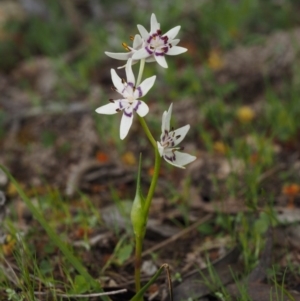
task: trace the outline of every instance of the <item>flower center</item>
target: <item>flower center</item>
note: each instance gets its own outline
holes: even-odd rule
[[[158,55],[162,55],[166,53],[171,46],[172,45],[168,44],[168,37],[166,36],[162,36],[161,30],[157,30],[157,32],[156,32],[151,35],[150,36],[147,41],[148,45],[146,47],[147,50],[151,55],[153,52]]]
[[[136,89],[133,84],[133,83],[128,82],[130,83],[124,83],[124,88],[122,92],[123,96],[129,103],[130,104],[132,104],[136,99],[135,95],[134,94],[135,89]]]
[[[161,144],[163,148],[171,148],[175,146],[175,141],[174,141],[175,139],[174,138],[175,132],[168,132],[166,129],[165,132],[161,140]]]

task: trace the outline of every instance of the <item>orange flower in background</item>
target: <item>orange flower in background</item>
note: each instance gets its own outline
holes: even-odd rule
[[[294,184],[285,185],[282,190],[283,194],[287,195],[288,196],[297,196],[300,192],[300,185],[293,183]]]
[[[107,154],[103,152],[99,152],[101,151],[97,152],[96,157],[97,161],[99,161],[99,162],[103,163],[107,162],[109,158]]]
[[[77,239],[84,238],[86,236],[90,237],[89,236],[93,233],[93,230],[91,228],[85,227],[80,227],[78,228],[77,228],[75,232],[75,236]]]
[[[148,174],[151,176],[155,175],[154,174],[154,167],[150,167],[148,170]]]
[[[293,183],[294,184],[284,185],[284,187],[282,189],[282,193],[288,197],[288,202],[287,207],[289,208],[293,208],[295,207],[294,203],[295,197],[299,195],[300,193],[300,185]]]

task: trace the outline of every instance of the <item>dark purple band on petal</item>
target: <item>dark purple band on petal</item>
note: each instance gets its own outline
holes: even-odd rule
[[[135,105],[134,109],[136,112],[141,104],[141,101],[137,101],[136,105]]]
[[[139,94],[138,93],[138,97],[142,97],[143,95],[141,87],[140,86],[135,89],[137,90]]]
[[[126,110],[124,110],[124,113],[126,117],[130,117],[131,118],[133,114],[132,110],[131,112],[126,112]]]
[[[164,36],[160,38],[162,39],[161,40],[165,41],[164,42],[164,44],[167,44],[169,39],[168,36]]]
[[[120,100],[118,103],[119,104],[119,108],[122,109],[124,108]]]
[[[128,82],[129,83],[127,83],[129,87],[130,85],[133,89],[134,85],[132,82]]]
[[[152,55],[153,53],[153,52],[147,45],[145,48],[148,53],[148,54]]]
[[[175,153],[174,152],[172,157],[171,155],[170,157],[166,155],[164,155],[165,159],[170,160],[168,161],[174,162],[176,159]]]
[[[165,54],[165,52],[155,52],[155,56],[164,56]]]

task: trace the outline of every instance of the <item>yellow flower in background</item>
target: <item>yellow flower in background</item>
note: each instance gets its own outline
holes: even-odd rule
[[[213,49],[212,49],[209,54],[208,59],[208,63],[209,67],[213,70],[218,70],[222,68],[224,64],[224,62],[221,56],[220,51]]]
[[[7,235],[7,236],[3,244],[2,245],[2,251],[5,256],[11,255],[14,249],[16,242],[16,241],[11,235]]]
[[[255,117],[255,113],[253,109],[248,106],[242,106],[237,110],[236,115],[239,121],[245,123],[251,122]]]
[[[133,153],[129,151],[127,152],[126,153],[122,155],[122,162],[127,165],[135,165],[137,163],[136,160],[136,159]]]
[[[228,146],[221,141],[216,141],[215,143],[214,141],[213,147],[214,151],[220,154],[226,154],[226,153],[228,150]]]

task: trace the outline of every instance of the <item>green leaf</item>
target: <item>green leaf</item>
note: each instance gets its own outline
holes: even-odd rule
[[[127,244],[123,246],[118,250],[118,251],[116,255],[118,263],[121,265],[131,256],[133,250],[133,246],[131,244]]]
[[[130,301],[138,301],[142,300],[143,296],[148,289],[156,280],[160,275],[164,268],[165,269],[166,269],[168,273],[168,266],[167,264],[163,264],[160,268],[147,283],[147,284],[140,289]],[[170,298],[172,301],[172,289],[170,281],[167,282],[169,283]]]
[[[80,275],[76,275],[74,282],[73,289],[72,293],[75,294],[81,294],[85,293],[90,290],[90,285],[89,283],[84,277]]]

